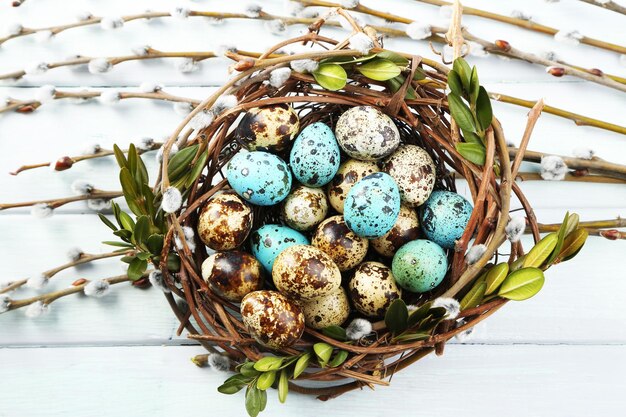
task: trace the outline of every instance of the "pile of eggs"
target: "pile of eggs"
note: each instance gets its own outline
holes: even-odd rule
[[[197,227],[199,237],[212,253],[202,264],[202,275],[210,289],[224,299],[240,304],[242,320],[252,337],[266,347],[277,349],[291,345],[300,338],[306,325],[314,330],[342,324],[350,317],[381,318],[394,300],[401,297],[403,291],[418,293],[430,292],[441,283],[448,269],[447,249],[452,249],[464,231],[472,211],[472,205],[457,193],[434,190],[437,168],[428,153],[419,146],[401,143],[401,136],[393,120],[374,107],[364,106],[352,107],[340,116],[333,129],[319,121],[301,129],[298,116],[290,106],[278,105],[248,110],[235,131],[235,138],[242,148],[227,164],[226,175],[230,188],[214,195],[200,210]],[[281,220],[280,224],[265,224],[253,230],[253,206],[263,206]]]

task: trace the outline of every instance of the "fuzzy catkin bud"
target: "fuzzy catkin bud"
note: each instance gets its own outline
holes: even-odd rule
[[[180,191],[175,187],[168,187],[163,193],[161,206],[163,210],[167,213],[174,213],[180,209],[182,205],[182,195]]]
[[[224,355],[216,353],[211,353],[208,355],[208,359],[207,363],[209,367],[213,370],[220,372],[225,372],[229,371],[230,367],[230,361],[228,357]]]
[[[460,303],[456,299],[444,297],[439,297],[433,301],[432,307],[443,307],[447,313],[445,317],[447,319],[455,319],[459,315],[460,311]]]
[[[526,226],[526,222],[525,217],[521,216],[512,216],[505,228],[505,233],[509,241],[514,243],[519,241],[523,234],[525,230]]]
[[[471,247],[466,254],[466,261],[468,265],[472,265],[476,263],[485,253],[487,249],[486,245],[482,244],[478,244]]]
[[[368,335],[372,332],[372,323],[365,319],[360,318],[356,318],[347,326],[346,331],[346,335],[349,340],[359,340],[364,337]]]
[[[358,33],[350,37],[349,42],[349,48],[359,51],[362,55],[367,55],[374,46],[374,43],[370,37],[364,33]]]
[[[106,296],[109,292],[110,288],[110,284],[108,281],[100,279],[101,280],[94,280],[90,282],[85,286],[83,290],[85,295],[91,297],[100,298]]]
[[[36,301],[28,306],[25,311],[25,315],[30,318],[36,318],[44,315],[49,312],[49,305],[45,304],[41,301]]]

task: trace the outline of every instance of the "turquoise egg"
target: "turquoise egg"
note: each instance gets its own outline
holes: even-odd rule
[[[230,185],[238,195],[247,201],[255,205],[266,206],[277,204],[287,197],[291,189],[292,177],[288,165],[280,158],[270,153],[259,151],[248,152],[243,151],[236,154],[229,162],[226,169],[226,177]]]
[[[438,244],[428,240],[414,240],[402,246],[395,254],[392,261],[392,273],[398,285],[404,289],[412,292],[421,293],[432,290],[440,284],[445,276],[448,265],[446,253]]]
[[[267,272],[271,273],[275,258],[286,248],[296,245],[309,245],[309,241],[304,235],[297,231],[286,226],[273,224],[267,224],[252,232],[250,237],[252,254],[264,267]]]
[[[398,187],[390,175],[378,172],[367,176],[355,184],[349,191],[344,204],[344,220],[349,229],[359,236],[370,239],[374,239],[382,236],[389,232],[394,225],[400,212],[400,196]]]
[[[320,187],[330,182],[337,172],[340,164],[340,150],[333,131],[325,124],[320,122],[316,122],[303,129],[294,142],[290,155],[290,165],[294,175],[298,181],[304,185],[311,187]]]
[[[473,209],[472,205],[463,197],[456,193],[448,191],[434,191],[426,202],[420,207],[420,224],[426,237],[430,240],[447,249],[451,249],[455,247],[455,242],[461,237],[467,225]]]

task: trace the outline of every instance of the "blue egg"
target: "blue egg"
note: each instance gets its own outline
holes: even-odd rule
[[[311,187],[320,187],[330,182],[337,172],[340,164],[340,150],[333,131],[326,125],[320,122],[316,122],[308,126],[300,132],[293,145],[290,155],[290,163],[293,174],[301,184]]]
[[[286,248],[296,245],[309,245],[309,241],[304,235],[297,231],[286,226],[273,224],[267,224],[252,232],[250,237],[251,243],[251,250],[253,255],[264,267],[267,272],[271,273],[275,258]]]
[[[288,165],[280,158],[270,153],[259,151],[247,152],[243,151],[236,154],[229,162],[226,169],[226,177],[230,185],[238,195],[247,201],[255,205],[266,206],[277,204],[287,197],[291,189],[292,177]]]
[[[428,240],[414,240],[402,246],[395,254],[392,263],[392,273],[398,285],[404,289],[412,292],[421,293],[433,290],[436,287],[442,282],[447,271],[448,263],[446,253],[440,246],[433,242]]]
[[[394,225],[400,212],[400,196],[398,186],[390,175],[378,172],[367,176],[355,184],[349,191],[344,204],[344,220],[349,229],[359,236],[370,239],[374,239],[382,236],[389,232]]]
[[[472,205],[463,197],[456,193],[448,191],[434,191],[426,202],[420,207],[420,224],[426,237],[430,240],[447,249],[451,249],[455,247],[455,242],[461,237],[467,225],[473,209]]]

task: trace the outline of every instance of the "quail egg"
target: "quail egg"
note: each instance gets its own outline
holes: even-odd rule
[[[445,276],[448,264],[446,254],[440,246],[433,242],[428,240],[419,239],[410,242],[402,246],[396,253],[392,262],[392,271],[398,285],[403,288],[411,292],[422,293],[432,290],[440,284]]]
[[[350,159],[341,164],[333,180],[329,183],[327,192],[330,205],[339,213],[343,213],[345,200],[350,189],[359,181],[371,174],[379,172],[379,168],[375,162],[360,161],[356,159]]]
[[[392,229],[384,235],[378,238],[371,240],[371,246],[376,252],[383,256],[391,258],[401,246],[410,241],[417,239],[419,232],[419,223],[417,214],[415,210],[402,203],[400,210],[399,215]]]
[[[265,151],[275,153],[283,151],[290,147],[299,130],[299,119],[297,115],[291,107],[286,105],[275,105],[258,108],[249,109],[240,122],[236,130],[235,137],[237,141],[242,147],[251,151]]]
[[[456,193],[448,191],[434,191],[426,202],[420,208],[420,223],[426,237],[437,244],[446,249],[450,249],[454,248],[456,242],[463,234],[473,210],[472,204],[460,195]]]
[[[349,283],[349,294],[355,308],[362,314],[369,317],[382,317],[385,313],[392,302],[401,297],[401,291],[396,285],[391,269],[379,262],[365,262],[356,269],[353,277]]]
[[[344,112],[340,117],[335,127],[335,133],[339,145],[350,157],[365,161],[376,161],[389,155],[400,145],[400,135],[398,129],[391,118],[372,106],[355,106]]]
[[[344,289],[340,287],[333,292],[323,297],[308,301],[301,302],[300,306],[304,315],[306,325],[314,329],[322,329],[329,326],[334,325],[340,326],[348,317],[350,313],[350,307],[347,295]]]
[[[351,269],[361,263],[366,256],[369,244],[368,240],[357,235],[348,228],[342,216],[338,215],[324,220],[318,227],[312,237],[312,245],[326,253],[334,262],[341,271],[346,271]]]
[[[320,122],[316,122],[303,129],[296,139],[291,150],[290,157],[290,164],[293,174],[300,183],[312,187],[320,187],[327,184],[332,180],[338,169],[340,164],[340,150],[332,130],[325,124]]]
[[[383,162],[383,171],[392,176],[399,188],[401,199],[407,204],[413,207],[419,206],[427,200],[431,193],[435,184],[436,176],[436,167],[430,155],[423,149],[415,145],[401,145],[396,151]]]
[[[325,219],[328,212],[328,205],[327,198],[322,189],[300,186],[295,188],[287,198],[282,203],[281,213],[283,221],[289,226],[296,230],[303,231],[311,230],[318,224]]]
[[[211,198],[202,208],[199,215],[197,227],[197,231],[200,238],[205,245],[214,250],[221,251],[231,250],[237,248],[245,241],[249,234],[253,223],[253,214],[249,206],[232,190],[229,190],[220,192]]]
[[[227,252],[218,252],[208,257],[202,264],[202,274],[203,278],[214,292],[231,301],[238,302],[247,294],[261,289],[263,285],[262,267],[258,261],[251,255],[247,253],[239,251],[229,251]]]
[[[275,259],[281,251],[289,247],[295,245],[309,245],[309,240],[303,234],[286,226],[273,224],[266,224],[251,233],[251,250],[253,255],[263,266],[268,273],[271,273]]]

